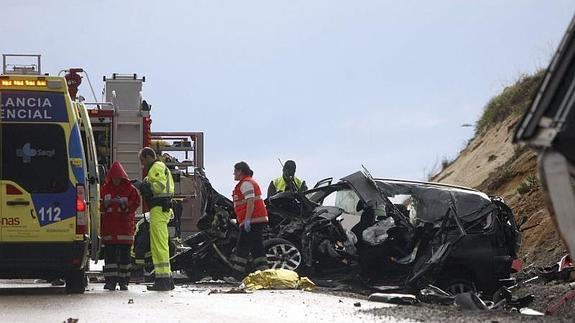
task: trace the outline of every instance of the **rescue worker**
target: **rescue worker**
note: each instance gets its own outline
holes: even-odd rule
[[[134,241],[135,217],[135,212],[140,204],[140,196],[137,189],[133,186],[128,177],[120,162],[116,161],[112,165],[106,177],[101,190],[101,194],[102,226],[101,231],[103,243],[105,246],[105,263],[104,270],[105,282],[104,289],[112,291],[116,289],[117,283],[121,290],[127,290],[130,274],[130,265],[131,261],[130,254],[131,247]]]
[[[292,160],[287,160],[283,166],[282,172],[282,176],[281,176],[270,182],[267,193],[268,197],[275,195],[277,193],[287,191],[298,192],[296,191],[302,192],[308,190],[304,180],[303,182],[300,178],[295,176],[296,166],[295,162]]]
[[[252,178],[253,172],[247,163],[242,161],[234,164],[234,180],[238,181],[233,192],[234,209],[240,229],[240,232],[235,252],[230,259],[235,269],[242,274],[246,274],[246,267],[250,254],[253,260],[252,265],[255,270],[264,270],[269,268],[267,262],[263,242],[262,232],[268,222],[267,210],[261,195],[261,190],[257,182]]]
[[[148,290],[159,291],[166,291],[174,289],[174,285],[171,273],[169,254],[169,245],[168,223],[173,216],[173,212],[171,208],[171,202],[174,192],[174,182],[170,171],[163,162],[157,159],[155,151],[149,147],[145,147],[140,151],[139,156],[140,161],[143,166],[148,168],[147,175],[141,186],[141,192],[150,210],[150,241],[152,256],[155,272],[155,279],[153,285],[147,287]]]

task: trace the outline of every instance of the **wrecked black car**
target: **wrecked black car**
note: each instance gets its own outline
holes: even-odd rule
[[[266,200],[270,221],[269,230],[265,232],[265,247],[270,267],[294,270],[307,275],[318,276],[336,271],[359,272],[362,278],[372,286],[386,285],[398,289],[419,289],[433,283],[453,294],[476,289],[491,294],[510,278],[512,262],[516,257],[521,241],[520,233],[512,212],[502,200],[471,189],[434,183],[378,179],[373,179],[368,171],[352,173],[333,185],[331,178],[321,181],[312,189],[305,192],[287,192],[276,194]],[[207,193],[204,206],[205,214],[198,225],[202,230],[183,241],[187,249],[171,259],[173,270],[182,270],[195,279],[205,276],[220,277],[233,274],[228,258],[232,254],[239,230],[236,223],[231,202],[212,188],[207,178],[203,177]]]
[[[366,171],[353,173],[334,185],[329,178],[317,184],[315,188],[305,192],[307,207],[319,211],[327,207],[334,208],[340,211],[336,218],[347,232],[346,237],[347,241],[339,243],[341,250],[352,242],[356,249],[355,257],[340,257],[340,262],[347,265],[351,259],[359,263],[362,276],[372,284],[406,286],[416,289],[434,283],[454,294],[469,290],[479,290],[491,293],[498,289],[506,279],[510,277],[512,262],[517,256],[521,239],[520,232],[510,208],[499,198],[491,197],[472,189],[433,183],[380,179],[375,179]],[[283,236],[279,235],[298,244],[289,237]],[[345,239],[340,233],[338,239]],[[312,257],[321,252],[311,253]],[[309,264],[309,259],[303,259]]]

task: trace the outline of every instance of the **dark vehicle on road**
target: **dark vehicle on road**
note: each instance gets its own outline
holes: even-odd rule
[[[472,189],[433,183],[380,179],[373,179],[367,171],[353,173],[333,185],[330,178],[318,183],[315,188],[305,192],[306,202],[299,202],[301,209],[313,212],[326,212],[339,222],[346,233],[332,236],[342,239],[333,245],[342,247],[338,251],[340,264],[352,260],[359,262],[362,276],[372,284],[380,284],[419,288],[433,282],[454,293],[472,289],[493,292],[510,276],[512,264],[521,242],[520,232],[512,212],[499,197],[491,197]],[[291,225],[285,215],[283,220],[271,222],[282,229],[276,229],[280,236],[298,244],[285,233],[285,227]],[[356,257],[344,257],[346,247],[352,242],[357,249]],[[303,251],[305,264],[316,263],[318,259],[305,259],[310,253]],[[279,206],[270,213],[278,212]],[[301,241],[310,237],[300,237]]]
[[[362,278],[371,285],[394,286],[399,289],[418,289],[433,283],[452,293],[474,290],[492,293],[511,277],[512,260],[516,259],[521,240],[520,230],[510,209],[500,198],[491,197],[472,189],[435,183],[380,179],[375,179],[366,171],[353,173],[333,185],[331,179],[322,180],[312,189],[302,193],[285,192],[274,195],[267,200],[270,223],[264,242],[270,267],[289,269],[316,276],[337,271],[352,272],[359,268]],[[214,190],[207,179],[203,177],[204,216],[197,225],[202,230],[183,241],[187,249],[172,258],[173,270],[182,270],[195,280],[205,276],[220,278],[233,274],[229,260],[236,243],[239,229],[235,221],[232,202]]]

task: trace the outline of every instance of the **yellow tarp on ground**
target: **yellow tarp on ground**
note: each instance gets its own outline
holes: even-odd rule
[[[316,286],[311,280],[306,277],[300,277],[296,272],[285,269],[269,269],[262,271],[257,271],[248,275],[242,282],[243,287],[248,290],[271,289],[299,289],[310,290]]]

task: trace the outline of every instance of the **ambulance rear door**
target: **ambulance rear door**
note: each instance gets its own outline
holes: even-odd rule
[[[27,90],[6,90],[1,91],[2,113],[2,137],[1,144],[2,176],[0,182],[1,197],[0,229],[2,242],[70,242],[75,240],[76,188],[71,182],[68,154],[68,140],[70,133],[66,101],[63,93]]]

